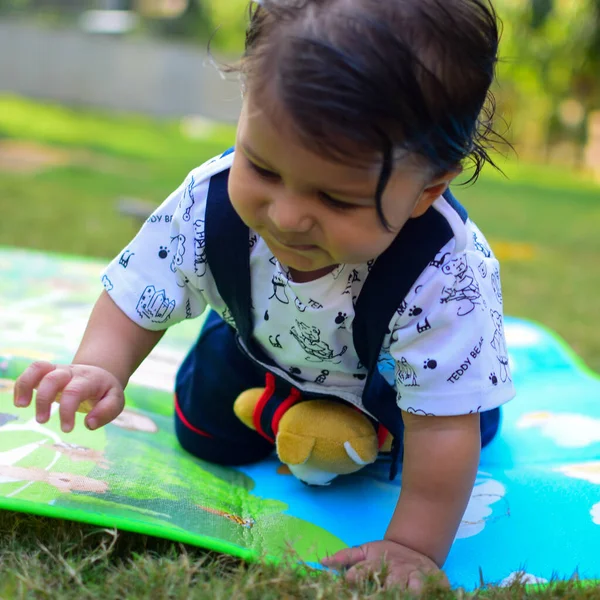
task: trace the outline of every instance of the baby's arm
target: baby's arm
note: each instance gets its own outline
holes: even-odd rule
[[[403,412],[405,428],[401,494],[383,541],[370,543],[343,551],[323,562],[329,567],[352,567],[347,575],[352,579],[359,576],[361,570],[378,570],[385,558],[388,567],[388,583],[398,583],[403,586],[418,591],[422,585],[424,575],[436,573],[443,564],[451,546],[470,497],[478,467],[481,443],[478,414],[444,417],[421,416]]]
[[[102,292],[93,309],[82,340],[73,360],[74,364],[90,365],[102,368],[113,374],[125,388],[131,376],[164,335],[165,331],[153,331],[145,329],[135,323],[125,315],[106,292]]]
[[[92,312],[82,340],[71,365],[58,366],[45,362],[34,362],[17,380],[14,393],[16,405],[22,407],[30,405],[34,389],[38,390],[36,397],[36,419],[43,424],[49,419],[51,405],[60,393],[60,417],[63,431],[71,431],[74,423],[74,414],[83,402],[88,402],[91,409],[86,418],[86,423],[91,430],[108,423],[120,414],[124,406],[123,392],[132,374],[162,337],[165,331],[149,331],[134,323],[120,310],[107,293],[103,292],[96,303]]]
[[[480,417],[478,413],[446,417],[423,416],[402,412],[405,428],[401,494],[385,538],[415,550],[430,558],[441,567],[445,561],[459,526],[470,497],[478,468],[481,444],[480,429]]]

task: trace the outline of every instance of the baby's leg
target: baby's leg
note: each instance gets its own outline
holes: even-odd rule
[[[176,403],[175,430],[181,446],[190,453],[204,460],[224,465],[240,465],[255,462],[268,456],[274,448],[268,441],[239,421],[233,410],[233,403],[240,393],[250,388],[265,387],[265,374],[238,348],[235,338],[235,331],[213,311],[209,316],[197,342],[180,367],[176,380]]]

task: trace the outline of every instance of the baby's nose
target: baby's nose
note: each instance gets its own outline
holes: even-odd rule
[[[269,208],[268,215],[275,228],[280,232],[285,233],[306,233],[312,228],[313,220],[307,209],[307,204],[300,196],[289,194],[282,194],[272,200]]]

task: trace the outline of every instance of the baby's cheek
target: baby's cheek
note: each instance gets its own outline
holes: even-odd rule
[[[258,216],[261,204],[260,197],[253,193],[253,188],[235,184],[230,186],[229,191],[231,201],[234,208],[245,223],[249,225],[254,223]]]

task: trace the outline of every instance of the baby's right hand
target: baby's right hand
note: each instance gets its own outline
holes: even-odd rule
[[[60,401],[59,412],[62,432],[69,432],[74,428],[74,414],[79,410],[88,413],[85,419],[86,428],[93,430],[107,424],[118,416],[124,408],[124,394],[122,385],[116,377],[109,372],[99,367],[84,365],[56,365],[41,361],[31,364],[16,381],[14,389],[14,402],[16,407],[28,407],[32,400],[33,390],[37,388],[36,401],[36,420],[40,423],[46,423],[50,417],[50,408],[53,401]]]

